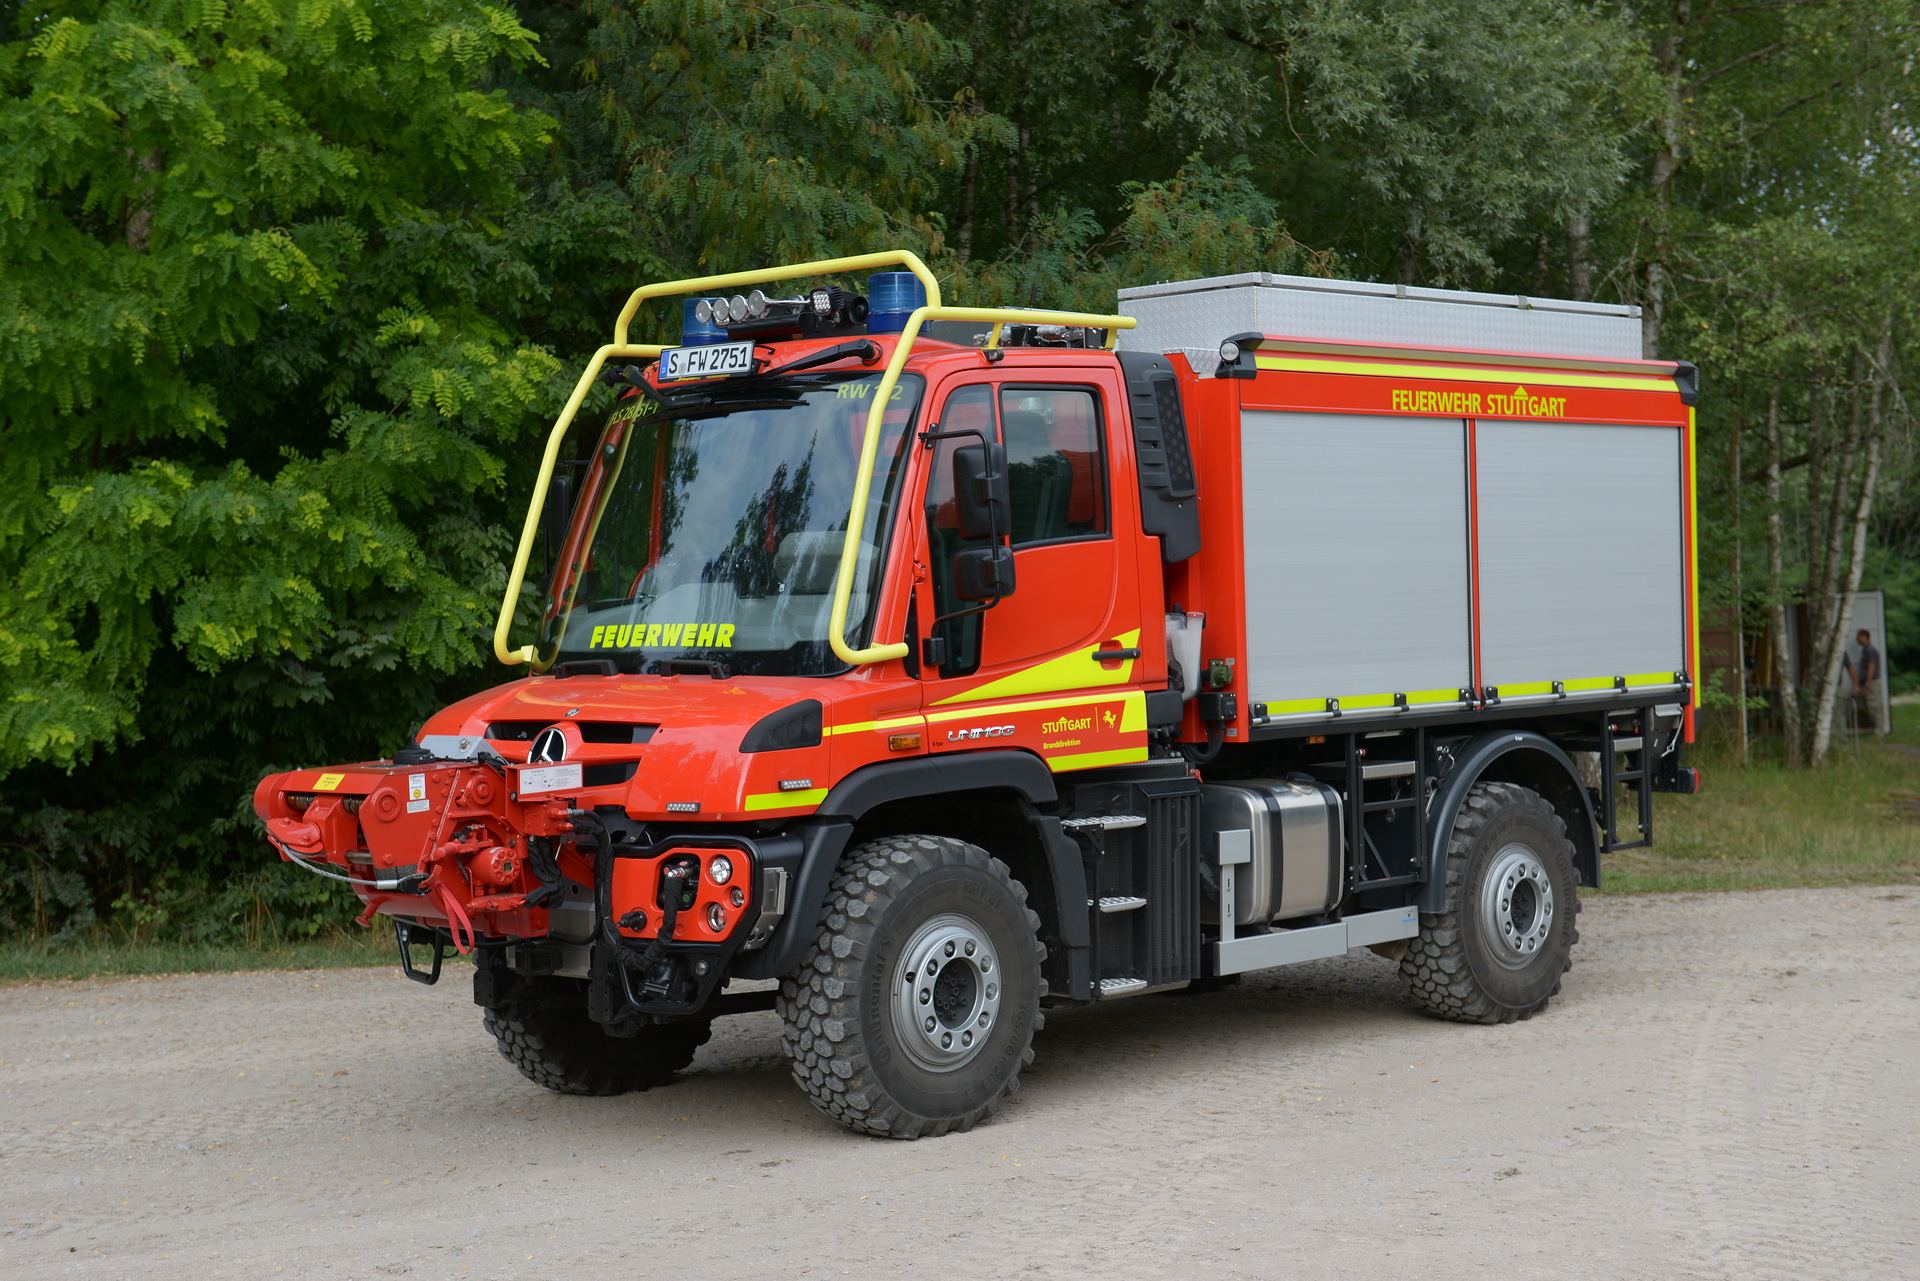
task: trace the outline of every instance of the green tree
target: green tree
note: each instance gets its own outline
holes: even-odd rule
[[[80,859],[123,888],[231,832],[264,765],[392,744],[455,676],[468,680],[501,578],[506,453],[547,408],[557,362],[516,332],[516,316],[543,288],[515,234],[518,169],[547,143],[550,122],[486,86],[493,67],[533,59],[533,41],[508,10],[476,0],[269,0],[247,5],[109,0],[5,10],[0,40],[0,433],[0,761],[26,877]]]

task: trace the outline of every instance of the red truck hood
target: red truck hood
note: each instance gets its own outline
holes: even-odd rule
[[[489,690],[442,710],[426,723],[421,734],[483,737],[508,760],[526,761],[531,739],[542,725],[575,725],[584,731],[573,756],[587,766],[638,762],[628,781],[590,786],[580,799],[583,805],[618,803],[636,817],[729,818],[766,817],[812,810],[828,786],[829,772],[824,736],[818,745],[742,754],[742,738],[762,718],[811,699],[821,703],[824,724],[833,724],[833,704],[853,693],[843,681],[676,675],[534,678]],[[628,738],[619,726],[645,727]]]

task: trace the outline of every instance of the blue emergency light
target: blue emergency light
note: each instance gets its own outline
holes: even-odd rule
[[[867,318],[867,330],[870,334],[902,332],[914,310],[927,305],[927,295],[924,283],[913,272],[879,272],[872,275],[869,281],[869,296],[870,308]]]

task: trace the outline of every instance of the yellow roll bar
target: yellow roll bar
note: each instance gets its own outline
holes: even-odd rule
[[[929,302],[910,316],[879,386],[868,418],[835,588],[828,641],[836,655],[853,666],[903,657],[909,650],[903,642],[854,650],[844,640],[845,621],[885,408],[923,323],[929,320],[956,320],[994,323],[988,346],[998,347],[1003,323],[1055,324],[1109,329],[1108,347],[1115,345],[1118,329],[1135,327],[1133,318],[1066,312],[941,307],[938,280],[915,253],[898,250],[641,286],[632,293],[617,318],[612,343],[599,348],[590,359],[549,436],[494,632],[494,656],[505,665],[538,662],[535,645],[510,649],[507,642],[538,526],[564,436],[604,364],[617,357],[658,358],[663,346],[627,342],[629,327],[643,302],[655,297],[722,290],[735,286],[902,265],[924,284]]]
[[[865,431],[844,544],[836,578],[828,640],[836,656],[853,665],[887,661],[905,656],[910,650],[905,643],[879,644],[855,651],[845,643],[844,632],[859,544],[885,409],[923,323],[932,319],[993,323],[988,345],[997,348],[1004,323],[1041,324],[1108,328],[1108,347],[1115,345],[1120,329],[1136,327],[1135,319],[1122,316],[1050,311],[944,307],[937,304],[937,295],[928,294],[933,304],[916,309],[909,317],[876,392]]]

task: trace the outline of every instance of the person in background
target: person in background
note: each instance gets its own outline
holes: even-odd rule
[[[1858,631],[1856,637],[1860,652],[1857,659],[1848,659],[1845,664],[1853,680],[1852,696],[1858,713],[1858,724],[1862,730],[1874,730],[1878,699],[1876,682],[1880,673],[1880,656],[1871,643],[1871,632],[1863,628]]]

